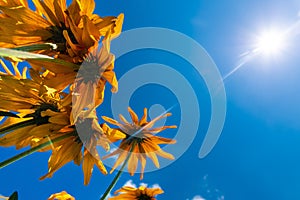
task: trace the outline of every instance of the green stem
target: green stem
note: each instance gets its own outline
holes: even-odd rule
[[[34,119],[30,119],[32,120],[28,120],[24,121],[8,126],[1,129],[0,130],[0,135],[4,134],[11,131],[21,128],[31,125],[34,125],[36,123]]]
[[[133,144],[127,157],[120,169],[113,180],[100,199],[101,200],[105,200],[108,195],[114,187],[119,179],[121,175],[123,172],[123,170],[128,162],[134,148],[135,144]]]
[[[41,50],[53,50],[55,48],[55,44],[47,43],[43,43],[45,44],[37,44],[24,46],[20,47],[13,48],[11,49],[22,51],[31,52]]]
[[[1,169],[23,158],[32,154],[33,153],[38,151],[52,144],[60,141],[70,136],[74,135],[73,133],[69,133],[69,134],[64,135],[56,138],[47,142],[41,144],[28,150],[21,153],[0,163],[0,169]]]

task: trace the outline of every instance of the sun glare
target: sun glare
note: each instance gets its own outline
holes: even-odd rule
[[[273,30],[269,30],[271,31],[266,31],[261,34],[258,38],[256,47],[256,51],[259,53],[267,54],[268,55],[272,55],[280,53],[283,49],[285,45],[285,34],[279,31]]]

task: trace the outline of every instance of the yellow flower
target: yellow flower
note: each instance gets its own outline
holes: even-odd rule
[[[107,39],[111,39],[119,35],[121,30],[123,18],[123,13],[117,17],[106,17],[102,18],[97,15],[93,14],[95,6],[94,0],[75,0],[67,7],[65,0],[49,0],[45,1],[39,0],[33,0],[36,11],[31,10],[23,0],[15,0],[11,4],[6,0],[0,0],[0,47],[18,47],[36,44],[51,43],[55,45],[52,49],[37,51],[44,54],[51,55],[76,63],[82,62],[89,49],[94,47],[102,38]]]
[[[106,39],[98,49],[98,45],[85,57],[85,61],[79,66],[69,66],[59,63],[53,63],[35,60],[30,60],[31,64],[34,63],[34,69],[39,70],[35,65],[39,66],[43,68],[47,68],[47,71],[38,75],[33,73],[34,70],[30,70],[31,77],[37,81],[60,91],[70,85],[72,85],[70,89],[73,99],[74,104],[73,109],[74,117],[84,108],[91,106],[93,109],[103,102],[105,85],[108,82],[112,87],[112,92],[117,92],[118,88],[118,84],[115,72],[114,71],[114,66],[115,56],[109,52],[109,41]]]
[[[164,193],[164,191],[162,189],[158,188],[147,188],[143,186],[141,186],[138,188],[131,187],[127,186],[125,186],[115,192],[115,194],[118,194],[119,192],[119,195],[114,197],[109,198],[108,200],[135,200],[133,199],[140,200],[156,200],[156,198],[155,197],[160,194]]]
[[[47,199],[49,200],[74,200],[76,199],[65,191],[61,191],[63,192],[53,194]]]
[[[95,6],[94,0],[74,0],[67,8],[65,0],[49,0],[45,1],[37,0],[32,0],[37,10],[33,12],[23,0],[15,0],[9,3],[7,0],[0,0],[0,46],[5,47],[23,47],[27,45],[50,43],[54,44],[54,47],[50,49],[37,51],[37,52],[53,56],[64,60],[64,64],[58,61],[53,61],[49,62],[44,60],[28,59],[28,61],[31,65],[30,74],[35,81],[43,84],[60,91],[71,85],[71,89],[74,88],[72,92],[74,103],[71,120],[74,124],[79,114],[83,109],[89,108],[93,109],[102,103],[105,85],[108,81],[112,86],[112,91],[116,92],[118,87],[116,77],[114,71],[114,55],[110,53],[110,41],[116,37],[121,33],[123,20],[124,17],[122,13],[117,17],[106,17],[102,18],[97,15],[93,14]],[[98,43],[102,40],[102,47],[98,52]],[[38,71],[37,75],[34,71]]]
[[[81,66],[72,88],[73,98],[73,103],[72,116],[75,122],[79,112],[88,108],[93,109],[100,105],[103,102],[105,85],[108,81],[112,86],[112,92],[116,92],[118,88],[118,84],[114,70],[114,54],[109,53],[108,46],[108,42],[103,42],[103,46],[98,51],[97,49],[91,52]]]
[[[74,133],[74,136],[67,138],[56,144],[50,157],[48,163],[48,173],[40,178],[42,179],[51,177],[57,170],[69,162],[74,161],[75,164],[80,165],[82,162],[82,167],[84,175],[84,184],[86,185],[89,183],[92,173],[95,164],[103,174],[107,174],[106,169],[101,160],[96,148],[99,145],[103,147],[107,152],[109,149],[109,142],[106,137],[103,133],[102,129],[98,123],[95,111],[91,113],[82,113],[77,122],[76,126],[74,125],[63,128],[60,132],[66,133]],[[121,139],[125,137],[124,133],[123,135],[115,135],[116,139]],[[82,153],[82,148],[83,150],[83,156]]]
[[[78,165],[82,165],[84,176],[84,183],[87,184],[89,183],[94,165],[98,167],[103,174],[107,173],[105,168],[95,148],[99,145],[109,151],[109,141],[103,133],[102,129],[98,123],[95,111],[91,112],[80,112],[79,119],[75,125],[70,123],[71,104],[71,100],[70,96],[60,99],[65,93],[58,93],[52,89],[28,79],[18,79],[13,76],[3,74],[0,78],[0,110],[3,109],[16,112],[18,117],[8,117],[3,124],[1,124],[0,129],[3,133],[8,132],[0,137],[0,146],[8,147],[9,146],[16,146],[17,149],[29,146],[34,147],[57,138],[64,135],[71,135],[62,140],[40,150],[45,151],[52,150],[52,155],[50,156],[48,165],[49,167],[48,173],[41,178],[50,177],[59,169],[67,163],[73,161]],[[126,136],[119,134],[117,139],[121,139]]]
[[[10,132],[0,137],[0,146],[14,146],[18,149],[32,144],[32,142],[38,138],[42,138],[47,137],[69,124],[70,101],[66,99],[61,99],[60,94],[44,85],[41,85],[32,80],[26,79],[19,79],[9,75],[2,75],[0,78],[0,110],[6,110],[16,112],[18,117],[8,117],[0,127],[1,133]]]
[[[120,114],[120,120],[124,123],[120,123],[117,121],[108,117],[103,116],[102,118],[106,121],[110,123],[119,127],[119,130],[126,134],[126,138],[123,139],[118,149],[108,155],[103,157],[104,159],[119,154],[119,156],[116,162],[112,168],[111,173],[122,163],[126,160],[129,153],[130,155],[128,162],[128,171],[132,176],[136,171],[139,160],[141,164],[141,175],[140,177],[142,180],[144,171],[146,164],[146,157],[149,157],[153,162],[158,169],[159,165],[157,155],[169,159],[174,159],[173,155],[170,154],[162,150],[159,145],[162,144],[173,144],[177,141],[174,140],[157,136],[154,135],[168,128],[176,128],[176,126],[164,126],[156,128],[152,128],[155,122],[163,118],[167,117],[171,115],[171,113],[167,113],[160,116],[149,122],[147,120],[147,110],[145,107],[143,117],[139,120],[135,112],[129,107],[128,109],[130,116],[131,114],[132,123],[130,123]]]

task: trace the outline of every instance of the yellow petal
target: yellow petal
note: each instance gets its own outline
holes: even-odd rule
[[[83,15],[88,15],[86,16],[92,15],[93,12],[95,8],[95,1],[93,0],[79,0],[81,6],[81,10]]]
[[[119,122],[111,118],[104,116],[102,116],[103,120],[104,120],[109,123],[114,125],[118,126],[121,124]]]
[[[157,168],[161,167],[160,166],[158,159],[156,155],[149,147],[150,146],[148,146],[144,144],[143,146],[145,150],[146,155],[150,158]]]
[[[83,23],[82,40],[83,44],[87,49],[95,45],[97,44],[95,43],[99,40],[100,36],[99,32],[94,25],[87,16],[83,16],[82,19],[83,19]]]
[[[63,192],[53,194],[47,199],[49,200],[75,200],[75,198],[73,197],[65,191],[61,191]]]
[[[65,16],[64,11],[66,10],[65,6],[66,8],[66,0],[55,0],[53,1],[54,9],[55,13],[59,22],[61,22],[65,23]]]
[[[147,123],[147,108],[144,108],[144,114],[139,123],[141,126]]]
[[[136,113],[129,107],[128,106],[128,110],[130,115],[132,119],[132,122],[136,124],[138,124],[138,117]]]
[[[51,25],[51,24],[39,15],[33,11],[25,7],[13,7],[11,8],[0,6],[0,10],[7,15],[18,21],[22,22],[25,24],[30,24],[37,23],[41,26],[45,27],[45,28]]]
[[[119,114],[119,117],[122,122],[126,124],[128,124],[129,123],[122,114]]]
[[[136,150],[133,150],[133,152],[130,157],[128,161],[128,170],[131,176],[133,176],[136,171],[138,164],[138,152],[136,152]],[[136,146],[135,146],[135,149],[139,148]]]
[[[114,26],[112,37],[111,35],[112,39],[113,39],[119,36],[122,31],[122,26],[124,19],[124,15],[122,12],[117,18],[116,22],[115,23],[115,28]]]

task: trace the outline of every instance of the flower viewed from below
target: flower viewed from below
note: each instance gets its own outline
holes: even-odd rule
[[[70,96],[65,96],[65,93],[60,93],[53,89],[29,79],[19,79],[11,75],[0,75],[0,111],[13,111],[12,116],[7,118],[0,126],[0,146],[7,147],[14,146],[18,149],[28,146],[35,147],[50,141],[53,141],[60,137],[64,137],[63,139],[39,150],[46,151],[52,150],[52,154],[49,159],[48,166],[48,173],[41,178],[51,177],[56,171],[69,162],[74,161],[75,164],[82,165],[84,176],[84,184],[88,184],[90,180],[94,165],[96,165],[103,174],[106,174],[107,172],[97,152],[96,147],[101,146],[108,151],[109,149],[109,141],[99,124],[95,110],[87,112],[80,112],[76,125],[71,123],[70,116],[72,108]],[[108,137],[114,137],[116,141],[125,137],[125,135],[120,133],[113,136],[111,135]]]
[[[0,0],[0,47],[12,48],[16,48],[20,50],[30,51],[51,56],[61,60],[27,59],[33,70],[39,72],[39,79],[46,85],[60,91],[73,84],[81,65],[87,60],[91,61],[95,60],[94,52],[96,52],[100,41],[104,44],[107,53],[97,60],[101,69],[106,62],[106,54],[110,57],[108,61],[114,62],[113,56],[110,52],[110,42],[121,33],[124,15],[122,13],[117,17],[110,16],[102,18],[93,13],[95,6],[94,0],[74,0],[67,8],[66,1],[60,0],[43,1],[39,0],[32,0],[35,6],[37,11],[31,10],[24,1],[16,0],[9,3],[5,0]],[[113,71],[113,63],[107,66]],[[114,82],[113,86],[115,92],[115,86],[116,80],[110,79]],[[99,71],[98,65],[92,72]],[[93,58],[91,59],[91,54],[93,54]],[[99,77],[103,75],[98,74]]]
[[[33,0],[29,3],[25,0],[0,0],[0,64],[1,68],[0,75],[0,147],[14,147],[18,149],[25,148],[22,152],[10,158],[0,162],[0,169],[36,152],[49,152],[48,167],[40,181],[51,177],[59,170],[70,162],[82,167],[84,182],[84,186],[89,184],[95,165],[104,176],[108,173],[102,159],[118,156],[110,172],[111,174],[118,166],[123,165],[102,196],[100,200],[156,200],[157,195],[165,192],[159,187],[148,188],[144,185],[137,188],[129,186],[125,186],[115,192],[116,196],[108,198],[126,165],[131,176],[135,174],[140,163],[140,178],[143,179],[146,166],[146,161],[150,158],[156,167],[160,167],[158,156],[172,160],[175,156],[164,151],[163,146],[177,143],[174,139],[157,136],[157,134],[167,129],[178,128],[174,125],[155,127],[155,123],[161,119],[171,116],[171,113],[164,113],[150,121],[147,120],[148,112],[145,107],[143,116],[139,119],[136,113],[129,106],[128,111],[131,117],[131,122],[127,121],[124,116],[120,114],[120,122],[108,117],[102,116],[105,122],[112,124],[115,127],[109,127],[106,123],[100,124],[97,116],[98,108],[103,102],[106,84],[110,84],[112,93],[118,92],[118,81],[114,70],[115,64],[115,55],[110,52],[111,41],[121,34],[124,15],[103,17],[94,14],[95,0]],[[66,190],[52,195],[47,200],[76,200]],[[19,192],[15,191],[10,197],[4,197],[0,195],[0,199],[17,200]],[[18,63],[24,61],[30,64],[30,69],[24,66],[19,69]],[[110,145],[116,141],[120,147],[110,152]],[[102,147],[107,153],[102,156],[98,147]],[[2,58],[13,64],[10,68]]]
[[[78,114],[84,110],[89,109],[94,109],[102,103],[104,99],[104,93],[105,85],[107,82],[111,84],[112,87],[111,92],[117,92],[118,84],[116,76],[114,70],[114,55],[109,52],[109,47],[107,42],[103,42],[100,49],[96,49],[89,54],[81,66],[74,83],[72,89],[73,96],[72,99],[73,103],[72,116],[75,122]]]
[[[165,126],[154,128],[152,128],[156,121],[171,115],[171,113],[168,113],[161,115],[149,122],[147,120],[147,110],[145,107],[143,117],[139,120],[137,115],[129,106],[128,111],[131,116],[132,122],[128,122],[124,117],[125,116],[120,115],[120,119],[123,123],[117,121],[108,117],[103,116],[102,118],[107,122],[119,127],[118,131],[121,131],[126,134],[126,138],[123,139],[118,149],[111,153],[103,157],[104,159],[115,155],[120,155],[112,168],[111,173],[120,165],[125,161],[129,155],[128,164],[128,171],[132,176],[136,172],[139,160],[141,164],[141,173],[140,178],[142,179],[146,164],[146,158],[149,157],[153,162],[157,168],[159,168],[159,164],[157,156],[158,155],[164,158],[170,159],[174,159],[173,155],[170,154],[162,150],[159,145],[162,144],[173,144],[176,142],[175,140],[161,137],[154,135],[166,129],[171,128],[176,128],[176,126]],[[102,127],[104,131],[111,132],[110,128],[104,124]]]
[[[48,162],[48,173],[40,178],[42,179],[52,177],[55,172],[63,166],[69,162],[74,161],[75,164],[80,165],[82,164],[82,168],[84,175],[84,184],[87,185],[90,181],[94,165],[104,174],[107,174],[106,168],[103,164],[97,151],[97,146],[102,146],[107,152],[110,148],[108,139],[106,135],[104,134],[102,129],[98,123],[98,120],[94,111],[89,113],[83,113],[75,125],[68,126],[60,130],[61,133],[68,134],[73,133],[73,136],[67,138],[57,143],[54,148]],[[126,136],[123,134],[117,134],[113,136],[116,140],[124,138]]]
[[[101,160],[96,149],[97,145],[101,145],[105,150],[109,151],[109,143],[100,126],[98,123],[95,113],[93,113],[88,115],[90,116],[85,116],[79,120],[77,125],[73,125],[67,126],[59,131],[65,134],[73,134],[73,136],[67,138],[57,143],[54,148],[48,162],[48,173],[40,178],[43,179],[52,177],[55,172],[69,162],[73,161],[77,165],[82,165],[84,176],[84,184],[86,185],[89,183],[92,173],[95,164],[103,174],[107,174],[106,169]]]
[[[89,182],[95,164],[103,174],[108,174],[97,152],[96,146],[102,146],[105,150],[109,150],[109,139],[118,140],[125,138],[125,134],[119,132],[118,134],[106,136],[98,122],[95,108],[102,103],[105,85],[108,81],[112,86],[112,91],[117,91],[117,81],[114,71],[114,55],[110,53],[110,41],[120,34],[123,21],[123,13],[116,17],[106,17],[102,18],[93,13],[95,6],[95,0],[75,0],[67,7],[65,0],[33,0],[36,11],[31,10],[25,0],[14,0],[10,1],[0,0],[0,47],[24,49],[51,56],[55,58],[51,62],[46,59],[27,59],[31,66],[29,70],[30,78],[26,76],[26,69],[21,73],[13,62],[14,73],[2,62],[0,63],[5,72],[0,72],[0,117],[5,119],[0,126],[0,146],[7,147],[14,146],[18,149],[26,147],[35,148],[47,143],[51,144],[37,150],[40,151],[52,151],[48,164],[48,173],[40,179],[52,177],[55,172],[66,164],[72,161],[78,165],[82,165],[85,186]],[[43,44],[51,43],[53,48],[45,49]],[[99,40],[103,45],[98,50]],[[79,70],[82,64],[84,70]],[[69,93],[63,92],[67,88]]]
[[[123,13],[118,17],[107,17],[101,18],[99,15],[93,14],[95,6],[94,0],[73,0],[71,4],[67,7],[65,0],[53,0],[49,1],[33,0],[36,11],[30,9],[25,1],[16,1],[12,2],[4,0],[0,0],[0,46],[3,47],[13,48],[37,44],[51,43],[55,45],[48,49],[41,49],[37,52],[58,57],[67,61],[75,63],[82,62],[89,49],[94,47],[102,38],[110,40],[120,34],[123,20]]]
[[[19,79],[9,75],[0,75],[0,110],[4,110],[16,112],[16,117],[9,117],[0,125],[0,146],[16,146],[17,149],[33,145],[34,141],[39,140],[39,138],[45,138],[58,132],[62,128],[69,124],[70,101],[69,103],[67,99],[62,99],[60,94],[54,90],[44,85],[39,84],[32,80],[28,79]]]
[[[164,191],[162,189],[158,188],[146,188],[145,186],[141,186],[138,188],[136,188],[128,186],[125,186],[115,192],[115,194],[118,194],[118,196],[112,197],[107,200],[156,200],[156,198],[155,197],[160,194],[164,193]]]
[[[53,194],[47,199],[49,200],[74,200],[76,199],[65,191],[61,191],[63,192]]]

